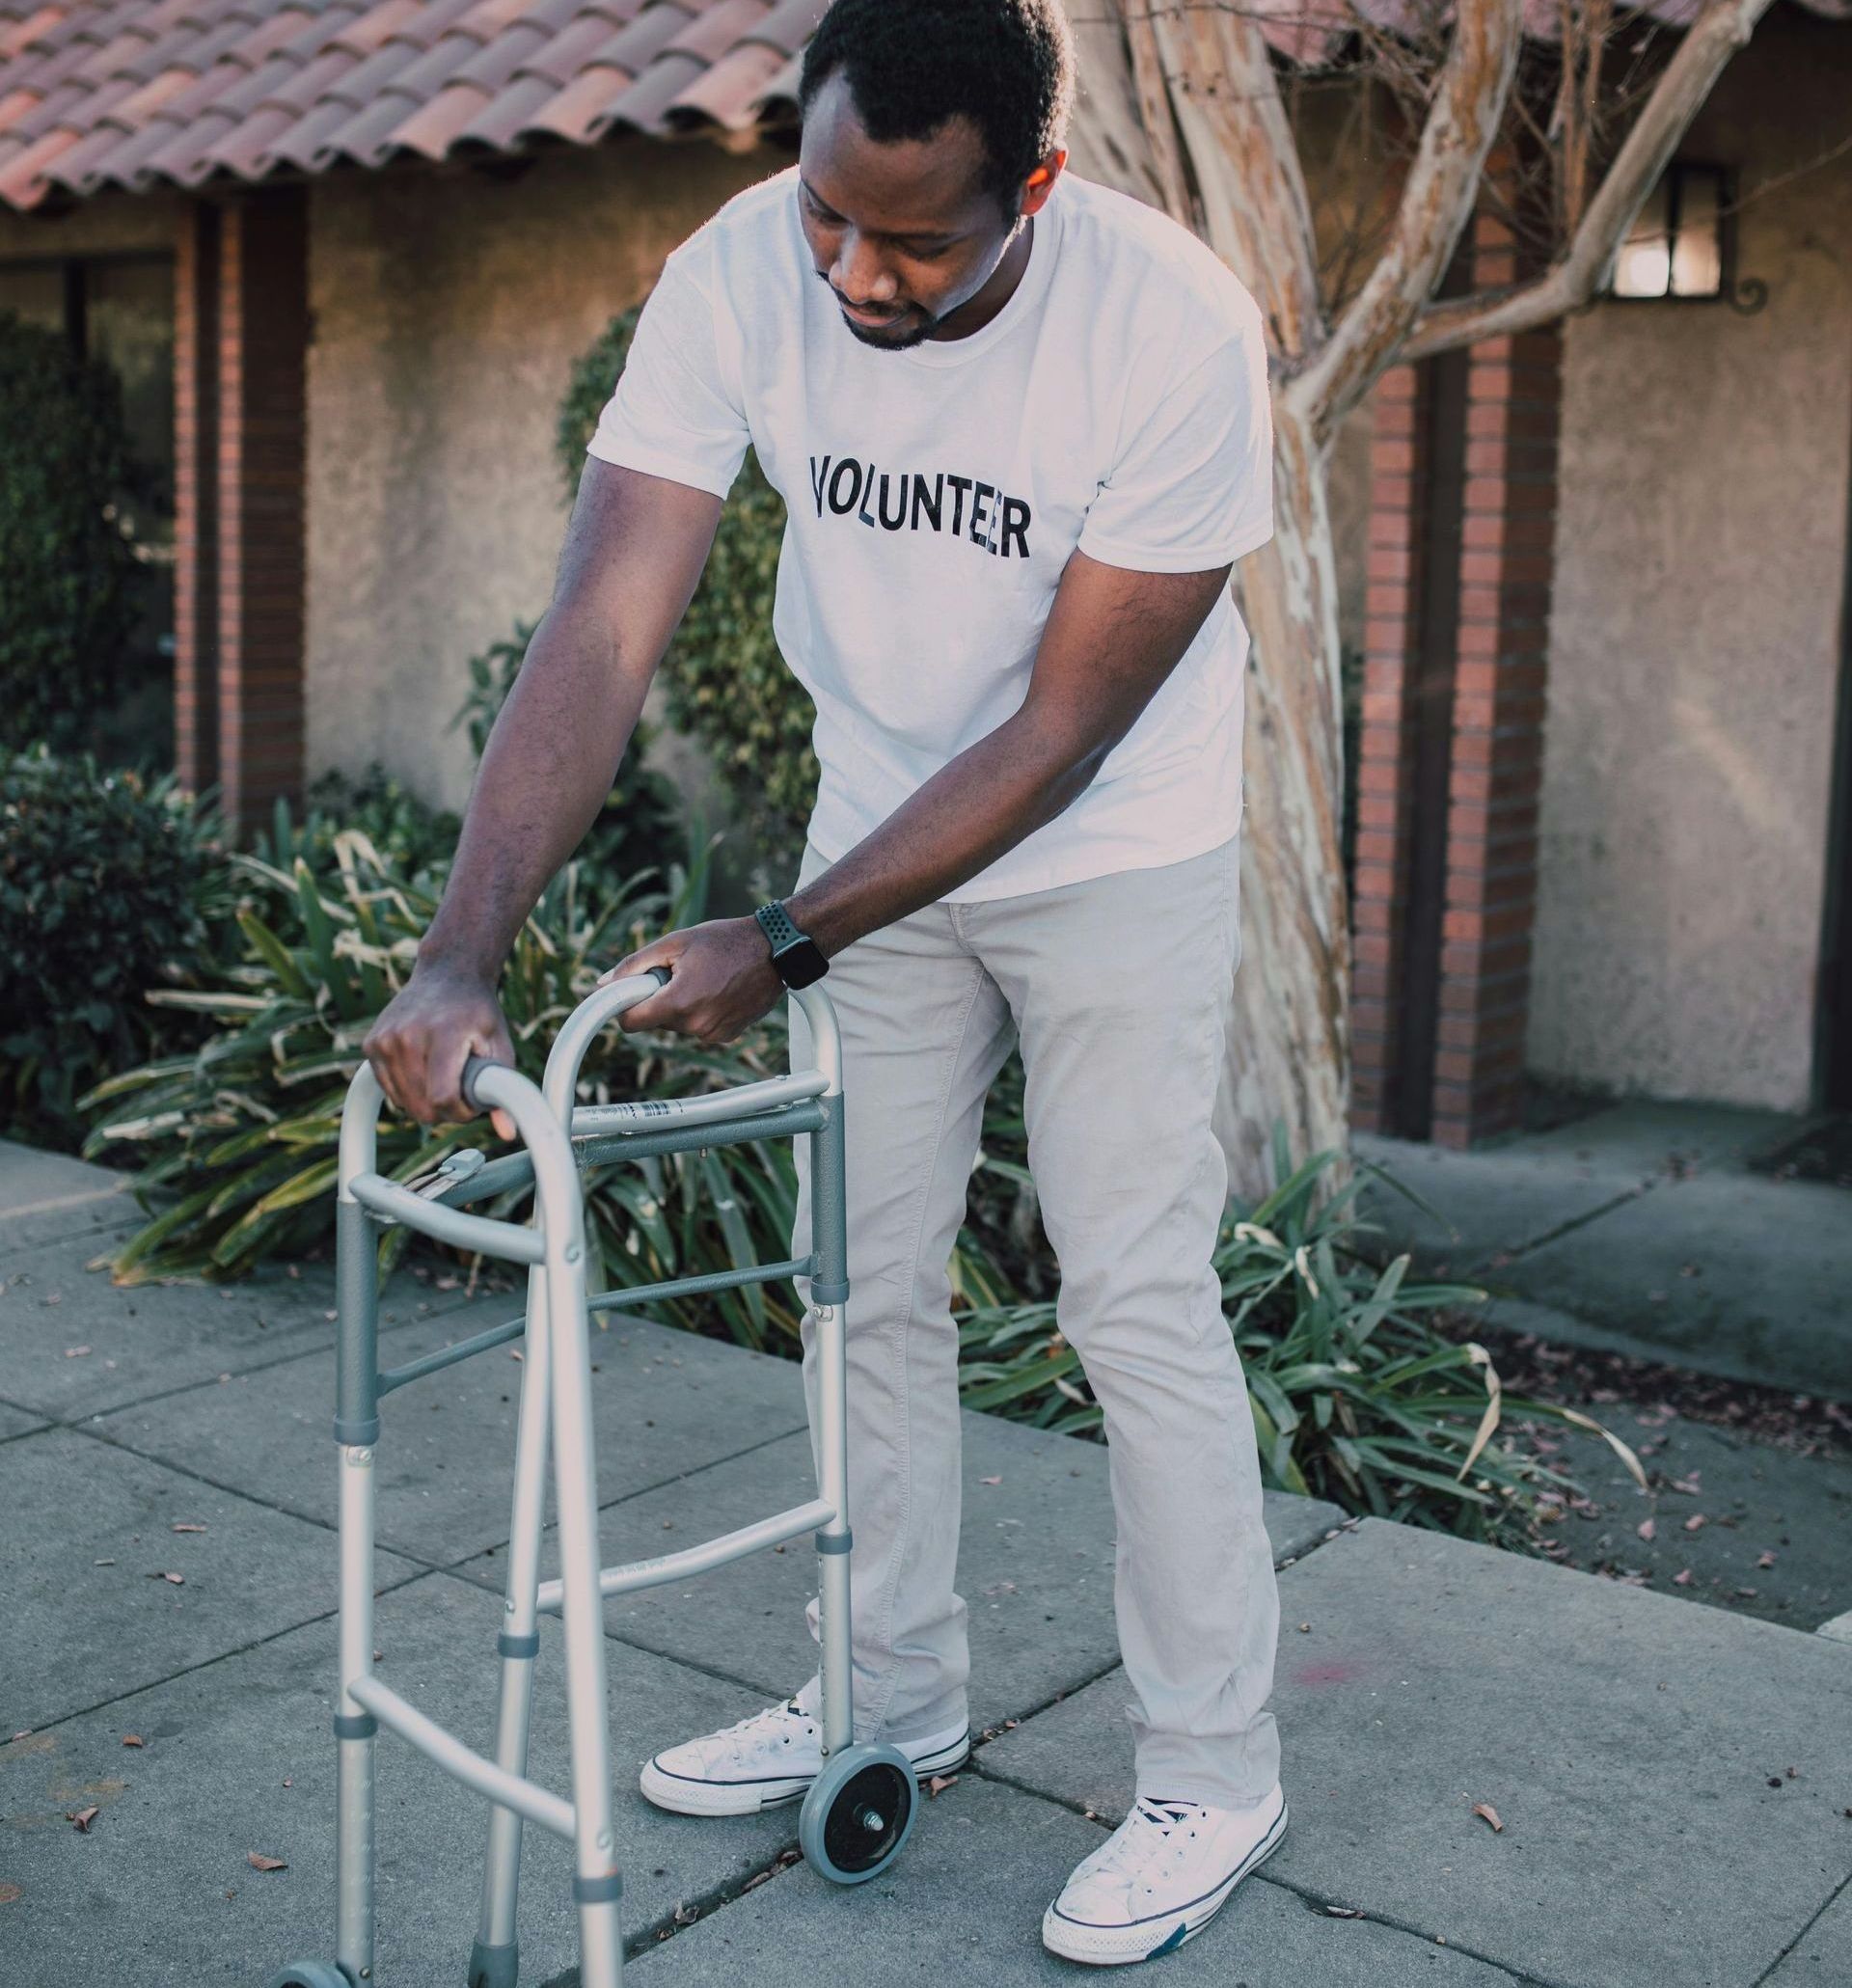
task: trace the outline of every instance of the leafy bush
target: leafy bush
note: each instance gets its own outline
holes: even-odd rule
[[[1353,1200],[1366,1175],[1397,1185],[1377,1169],[1365,1168],[1334,1194],[1321,1191],[1333,1154],[1315,1156],[1294,1171],[1281,1139],[1274,1160],[1281,1186],[1252,1211],[1230,1204],[1214,1258],[1249,1392],[1265,1484],[1274,1488],[1326,1498],[1348,1510],[1510,1545],[1533,1539],[1539,1496],[1571,1494],[1576,1486],[1510,1441],[1493,1441],[1506,1412],[1598,1427],[1574,1408],[1506,1397],[1485,1348],[1446,1330],[1446,1316],[1484,1299],[1469,1286],[1410,1283],[1406,1255],[1378,1269],[1361,1251]],[[1053,1302],[972,1305],[961,1322],[961,1384],[965,1404],[1064,1432],[1095,1433],[1103,1422],[1076,1352],[1056,1328]],[[1601,1430],[1642,1484],[1646,1483],[1631,1450]]]
[[[617,881],[662,863],[664,850],[679,848],[684,834],[681,801],[672,782],[643,765],[651,735],[640,721],[628,746],[603,807],[576,853],[584,874]],[[467,725],[474,754],[479,762],[496,719],[523,663],[537,624],[518,619],[513,637],[497,642],[470,661],[471,688],[454,722]]]
[[[62,335],[5,312],[0,317],[0,750],[43,743],[64,750],[86,743],[97,712],[111,703],[140,602],[145,574],[115,509],[120,497],[143,486],[147,474],[131,451],[117,376],[103,362],[82,358]]]
[[[104,1073],[147,1056],[172,1035],[143,1001],[145,988],[190,971],[227,911],[213,867],[214,818],[180,795],[170,776],[148,781],[134,773],[104,774],[87,756],[62,760],[41,748],[0,763],[0,1072],[4,1072],[4,1107],[11,1135],[73,1145],[84,1128],[74,1099]]]
[[[816,789],[819,771],[810,745],[815,707],[780,657],[771,627],[776,570],[785,519],[784,507],[749,449],[725,506],[701,582],[664,662],[668,713],[675,727],[705,745],[742,825],[774,872],[795,871]],[[557,445],[570,499],[576,495],[588,441],[624,364],[640,312],[640,306],[617,316],[576,367],[558,417]]]

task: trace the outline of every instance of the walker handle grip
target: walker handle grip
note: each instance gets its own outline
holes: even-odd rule
[[[483,1072],[495,1068],[506,1068],[510,1066],[496,1064],[490,1059],[472,1054],[466,1059],[460,1084],[460,1093],[466,1103],[478,1109],[485,1108],[476,1094],[475,1087],[477,1079]]]
[[[511,1067],[473,1054],[466,1059],[460,1082],[460,1093],[465,1103],[479,1110],[485,1108],[482,1101],[477,1096],[476,1085],[482,1073],[489,1070]],[[661,966],[648,968],[640,976],[654,979],[659,987],[667,985],[670,978],[669,969]]]

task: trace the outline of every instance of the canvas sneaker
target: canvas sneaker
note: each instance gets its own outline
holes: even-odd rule
[[[1118,1830],[1076,1866],[1064,1889],[1044,1916],[1043,1940],[1049,1950],[1080,1963],[1111,1965],[1143,1961],[1173,1950],[1200,1933],[1231,1895],[1237,1884],[1276,1849],[1285,1833],[1289,1811],[1278,1784],[1258,1804],[1239,1809],[1215,1808],[1191,1801],[1139,1797]]]
[[[802,1798],[823,1768],[820,1729],[794,1697],[718,1731],[660,1752],[643,1765],[640,1775],[641,1793],[658,1808],[694,1815],[748,1814]],[[969,1754],[969,1727],[963,1723],[935,1735],[892,1743],[912,1761],[917,1779],[947,1772],[961,1764]]]

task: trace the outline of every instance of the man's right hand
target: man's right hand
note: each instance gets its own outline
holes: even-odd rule
[[[362,1048],[391,1103],[420,1124],[459,1123],[479,1115],[461,1096],[461,1073],[470,1054],[512,1066],[515,1061],[511,1037],[490,983],[474,974],[437,967],[420,967],[375,1021]],[[515,1128],[505,1112],[495,1110],[491,1117],[499,1137],[512,1140]]]

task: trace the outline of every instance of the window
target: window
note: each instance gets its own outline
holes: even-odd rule
[[[1688,162],[1672,163],[1648,196],[1617,257],[1605,295],[1622,301],[1727,299],[1739,309],[1757,309],[1766,294],[1759,283],[1738,286],[1735,280],[1732,175],[1725,167]]]
[[[143,620],[135,635],[125,695],[97,749],[125,763],[144,759],[152,741],[154,758],[171,764],[175,569],[174,267],[171,256],[156,252],[0,261],[0,312],[14,310],[28,321],[63,332],[78,351],[107,362],[121,381],[126,425],[142,469],[138,489],[120,494],[119,514],[139,557],[150,570]]]

